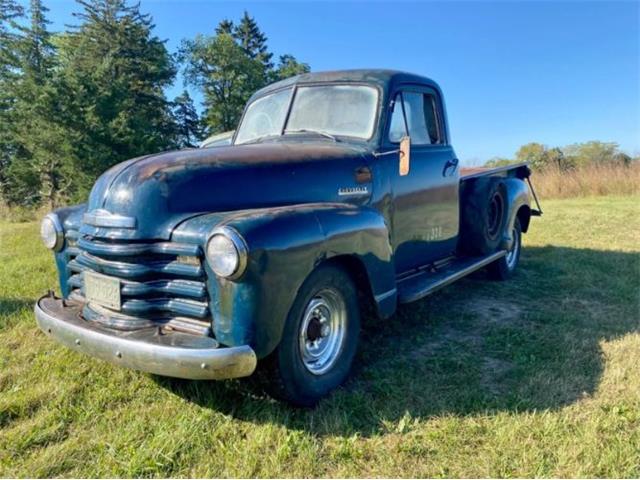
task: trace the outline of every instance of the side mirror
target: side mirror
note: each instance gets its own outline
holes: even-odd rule
[[[399,150],[399,172],[400,176],[404,176],[408,174],[410,169],[410,148],[411,142],[409,136],[404,136],[401,140]]]

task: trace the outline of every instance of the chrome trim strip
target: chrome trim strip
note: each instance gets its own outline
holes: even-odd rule
[[[126,256],[134,256],[152,253],[159,254],[200,257],[202,252],[200,246],[193,244],[170,242],[140,243],[110,243],[84,237],[78,240],[77,245],[84,250],[93,255]]]
[[[248,376],[255,370],[257,362],[256,356],[252,348],[247,345],[235,347],[220,347],[213,338],[196,336],[177,332],[169,332],[164,335],[157,335],[154,329],[147,329],[126,333],[106,330],[92,325],[79,316],[79,306],[63,305],[62,300],[46,296],[39,299],[34,308],[38,325],[43,332],[58,342],[72,349],[120,366],[166,376],[189,379],[222,379]]]
[[[204,276],[204,268],[201,266],[190,265],[174,261],[157,261],[149,263],[129,263],[121,261],[107,260],[82,251],[75,259],[69,261],[68,267],[71,271],[78,272],[88,269],[95,271],[95,272],[126,279],[134,279],[147,276],[153,274],[173,274],[198,279]]]
[[[136,228],[136,219],[133,217],[128,217],[115,214],[102,209],[99,209],[88,212],[83,215],[83,223],[93,226],[100,227],[134,229]]]
[[[138,282],[120,278],[121,286],[121,292],[124,297],[144,297],[153,294],[171,294],[179,298],[185,297],[200,300],[206,298],[207,292],[205,283],[197,281],[181,279],[167,279],[153,280],[146,282]],[[70,287],[79,288],[83,288],[83,278],[82,273],[77,273],[70,276],[67,283]]]
[[[394,288],[390,290],[381,294],[377,295],[374,296],[376,302],[379,303],[396,294],[397,294],[397,288]]]

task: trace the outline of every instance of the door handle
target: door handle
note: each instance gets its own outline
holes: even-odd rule
[[[445,164],[443,171],[443,176],[446,176],[449,169],[453,169],[452,173],[455,171],[458,166],[459,162],[460,161],[456,158],[452,158],[454,159],[449,159]]]

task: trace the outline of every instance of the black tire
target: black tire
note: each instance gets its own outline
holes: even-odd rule
[[[354,282],[347,272],[338,266],[328,264],[319,267],[309,275],[300,289],[287,318],[279,346],[263,363],[266,390],[273,396],[298,406],[311,407],[345,381],[350,371],[357,348],[360,326],[360,315],[357,292]],[[311,323],[315,320],[308,321],[308,307],[328,292],[337,292],[344,302],[346,321],[343,330],[344,334],[334,358],[326,372],[314,373],[309,369],[317,366],[308,366],[312,363],[303,358],[303,351],[307,352],[305,340],[300,338],[302,330],[310,339]],[[309,325],[305,331],[305,322]]]
[[[506,256],[502,257],[488,266],[487,268],[490,278],[503,281],[508,279],[512,276],[518,265],[522,247],[522,231],[520,222],[518,218],[516,218],[511,234],[514,237],[512,245]]]
[[[504,183],[498,178],[478,178],[465,187],[463,195],[462,208],[460,213],[461,217],[460,247],[461,251],[469,255],[487,255],[496,251],[502,239],[505,227],[507,206],[506,199],[506,189]]]

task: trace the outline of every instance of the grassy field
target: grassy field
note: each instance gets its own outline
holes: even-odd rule
[[[170,380],[117,368],[58,347],[37,330],[31,309],[35,298],[56,282],[52,258],[39,243],[36,223],[0,223],[0,476],[192,476],[297,476],[463,476],[639,477],[640,467],[640,196],[544,201],[545,216],[533,220],[518,274],[508,283],[491,282],[478,275],[404,308],[389,321],[367,320],[353,379],[314,410],[296,410],[261,396],[250,381],[204,383]]]

